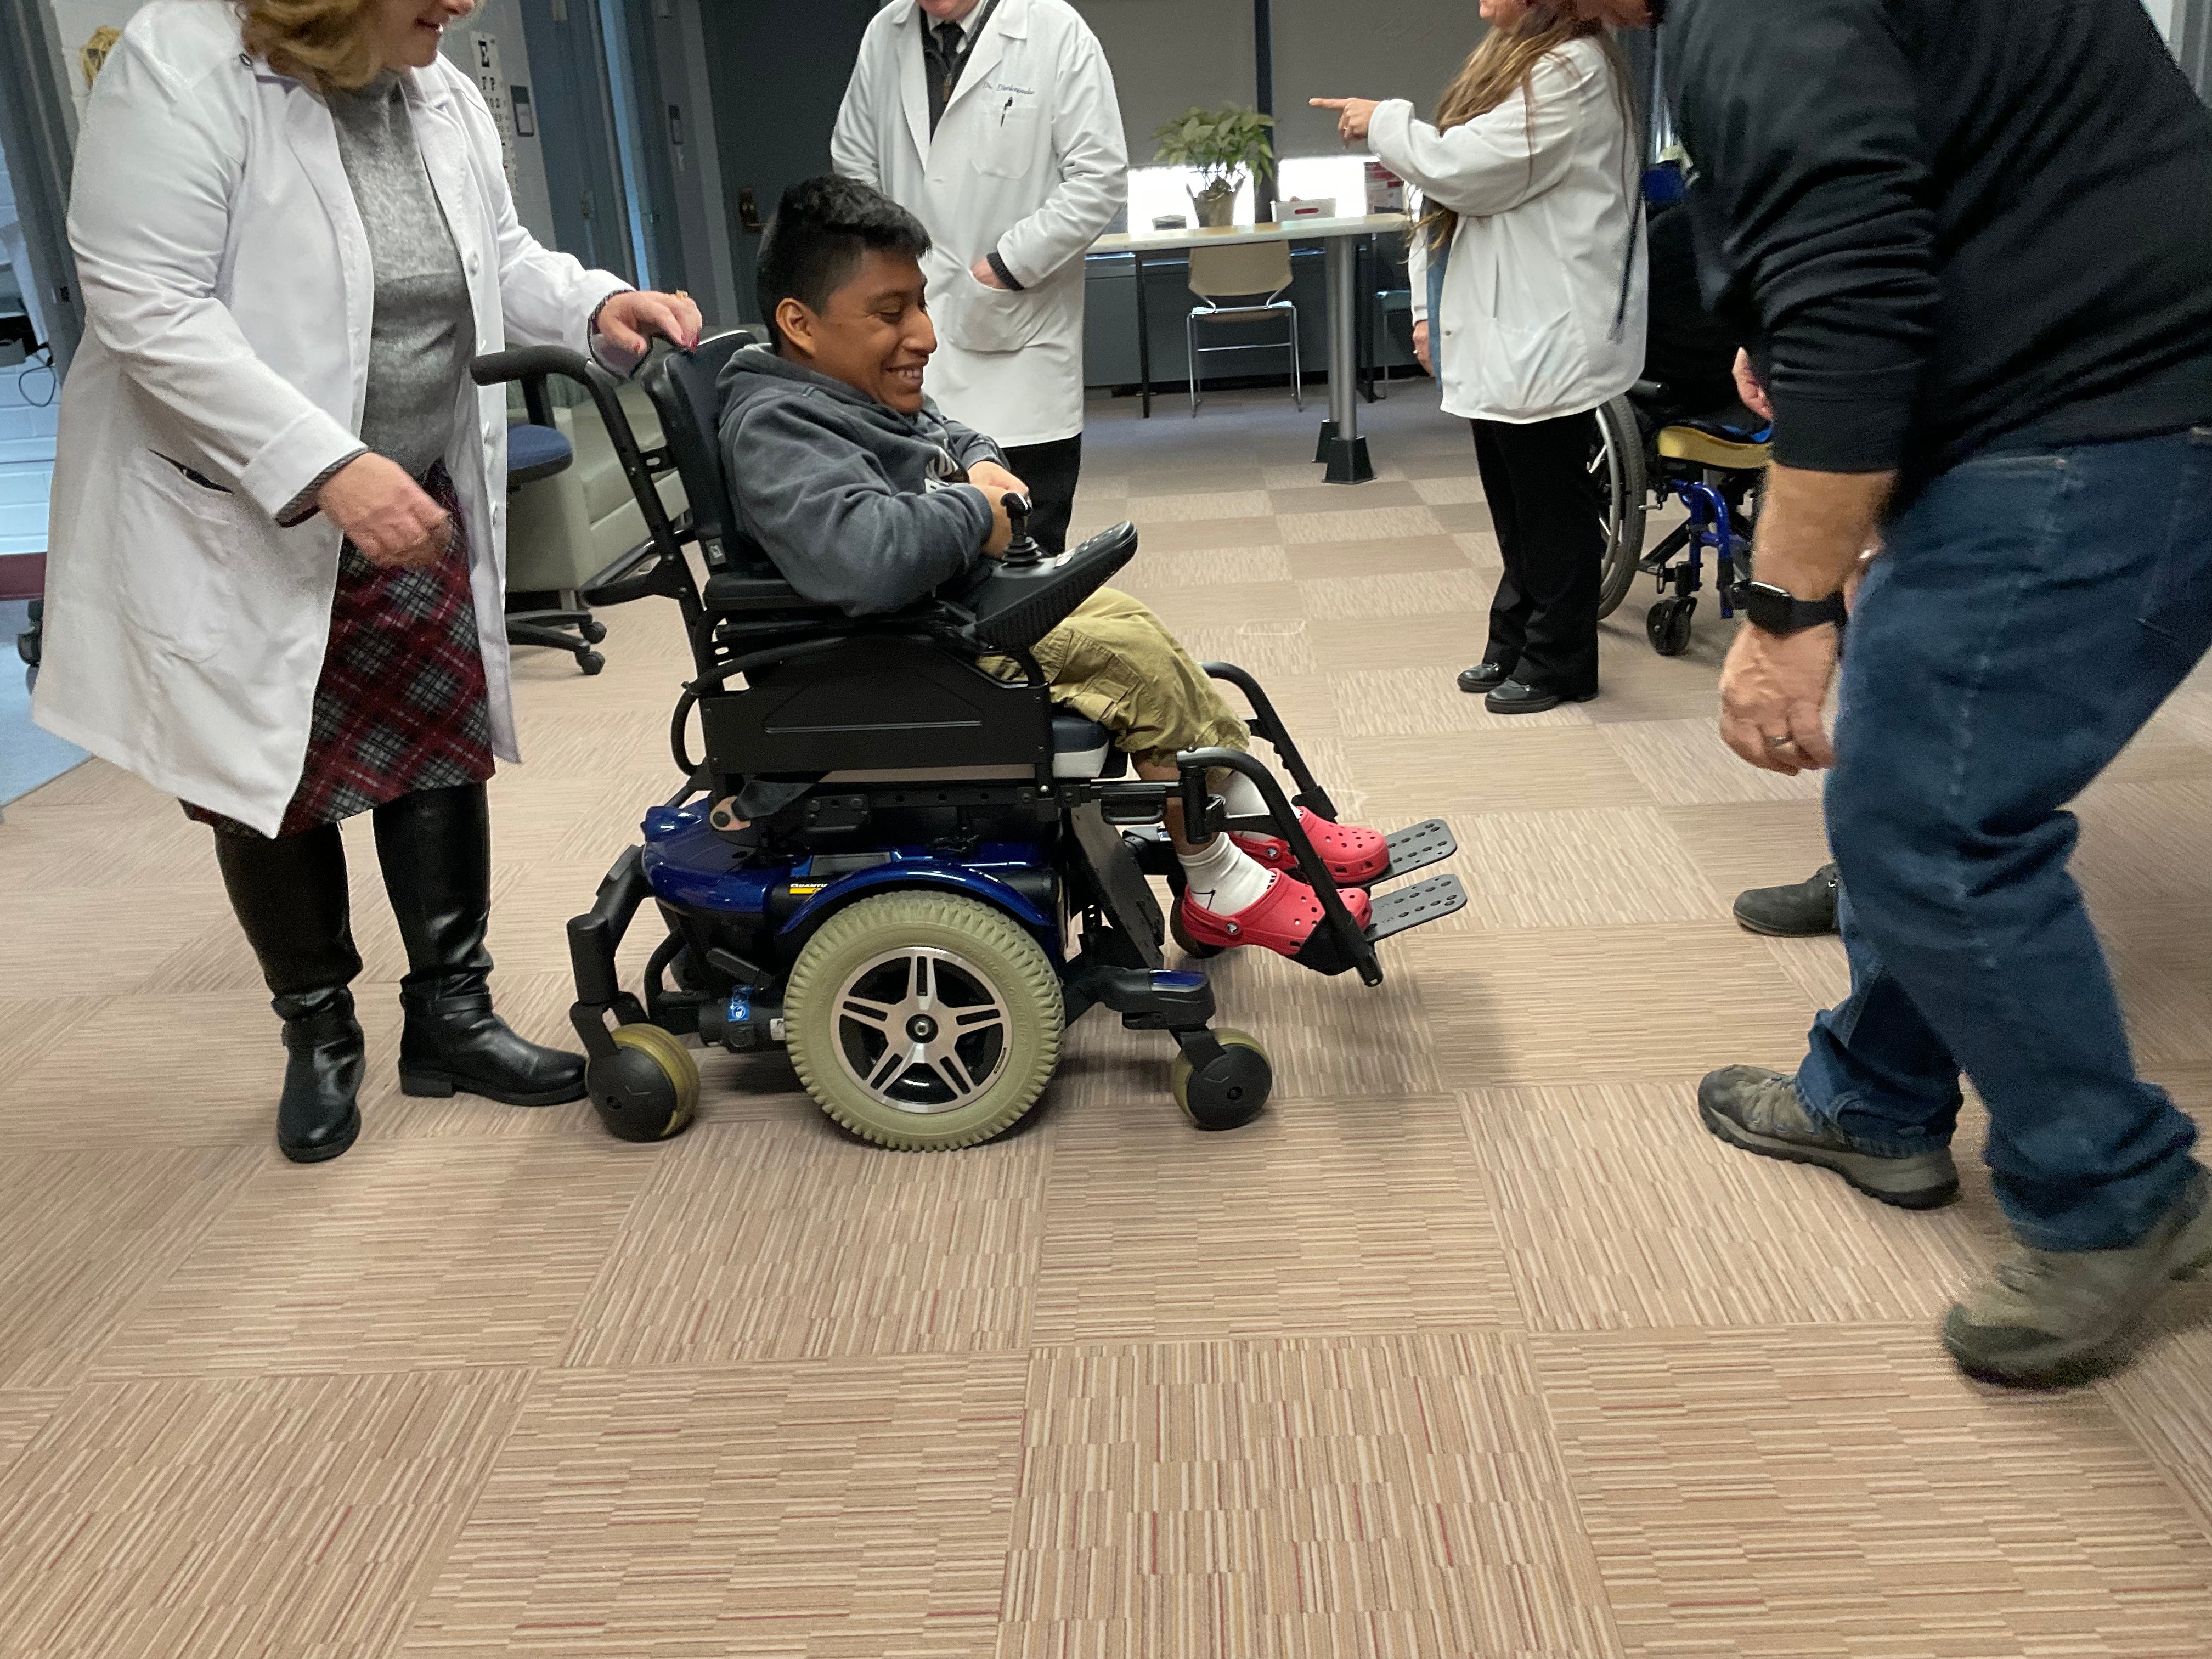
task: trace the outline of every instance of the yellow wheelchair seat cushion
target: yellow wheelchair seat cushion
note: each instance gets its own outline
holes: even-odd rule
[[[1758,471],[1766,469],[1771,459],[1771,444],[1743,442],[1723,438],[1693,426],[1680,424],[1662,428],[1656,439],[1656,451],[1662,458],[1723,471]]]

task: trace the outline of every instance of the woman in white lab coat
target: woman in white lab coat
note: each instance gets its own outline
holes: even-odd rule
[[[832,141],[834,170],[880,190],[921,220],[935,244],[924,268],[940,347],[927,372],[927,391],[949,416],[996,439],[1036,501],[1030,530],[1049,550],[1060,551],[1079,474],[1084,411],[1085,252],[1126,206],[1127,154],[1113,76],[1097,38],[1066,0],[896,0],[874,18],[866,33]]]
[[[1602,27],[1566,4],[1481,0],[1491,29],[1443,96],[1435,124],[1420,121],[1407,101],[1315,100],[1340,112],[1340,128],[1422,194],[1412,258],[1418,345],[1441,383],[1444,410],[1473,422],[1478,464],[1504,565],[1482,660],[1459,676],[1498,714],[1534,713],[1596,696],[1602,537],[1598,487],[1588,466],[1597,439],[1593,411],[1635,382],[1644,358],[1647,294],[1636,129],[1626,65]]]
[[[696,343],[698,315],[683,299],[641,294],[538,246],[514,219],[496,130],[475,85],[438,55],[441,30],[471,0],[155,0],[135,14],[97,83],[82,125],[70,223],[88,324],[62,397],[47,580],[47,645],[33,710],[41,724],[174,794],[211,824],[224,882],[273,994],[290,1054],[277,1118],[279,1147],[302,1163],[338,1156],[355,1139],[364,1042],[349,987],[357,972],[338,820],[368,811],[408,957],[400,1081],[410,1094],[476,1093],[523,1105],[580,1097],[581,1060],[523,1041],[494,1015],[488,986],[489,824],[483,787],[495,758],[517,759],[502,623],[505,398],[468,381],[469,356],[515,341],[641,351],[647,331]]]

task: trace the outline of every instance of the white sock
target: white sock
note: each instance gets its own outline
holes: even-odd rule
[[[1269,808],[1264,796],[1255,782],[1243,772],[1231,770],[1228,775],[1228,782],[1221,793],[1229,815],[1231,818],[1261,817],[1269,816]]]
[[[1270,885],[1271,872],[1244,853],[1225,835],[1218,835],[1195,853],[1178,854],[1192,897],[1198,905],[1217,915],[1233,915],[1258,902]]]

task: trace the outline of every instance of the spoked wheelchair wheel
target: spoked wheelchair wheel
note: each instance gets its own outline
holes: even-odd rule
[[[691,1053],[670,1032],[649,1023],[620,1025],[612,1034],[617,1053],[591,1060],[586,1070],[586,1090],[606,1128],[620,1139],[645,1142],[668,1139],[681,1132],[695,1116],[700,1093],[700,1075]]]
[[[1012,1127],[1030,1109],[1057,1067],[1065,1015],[1062,992],[1051,963],[1036,940],[1004,914],[973,898],[902,890],[860,900],[833,916],[803,947],[790,975],[784,1007],[790,1056],[808,1092],[838,1123],[866,1139],[897,1150],[950,1150],[984,1141]]]
[[[1647,617],[1647,635],[1653,649],[1661,656],[1674,657],[1686,653],[1692,641],[1696,599],[1694,595],[1669,597],[1654,604]]]
[[[1649,481],[1643,433],[1633,404],[1624,393],[1595,410],[1598,435],[1589,466],[1600,497],[1601,526],[1605,539],[1599,617],[1607,617],[1620,605],[1632,585],[1643,555]]]
[[[1253,1121],[1265,1107],[1273,1085],[1271,1061],[1259,1042],[1246,1032],[1219,1027],[1213,1032],[1224,1052],[1201,1071],[1186,1053],[1178,1053],[1172,1065],[1171,1088],[1176,1103],[1200,1128],[1215,1131],[1234,1128]]]

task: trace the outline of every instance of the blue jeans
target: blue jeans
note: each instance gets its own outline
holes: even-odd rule
[[[2196,1131],[2160,1089],[2138,1079],[2104,955],[2068,868],[2079,824],[2064,809],[2125,746],[2212,644],[2212,428],[2169,436],[1977,458],[1942,476],[1895,521],[1858,597],[1842,666],[1837,764],[1826,790],[1828,828],[1845,896],[1840,921],[1853,975],[1850,1000],[1817,1019],[1797,1085],[1810,1110],[1868,1151],[1905,1156],[1947,1144],[1956,1125],[1963,1069],[1990,1109],[1987,1160],[2004,1211],[2022,1241],[2054,1251],[2121,1248],[2139,1241],[2182,1191]]]

